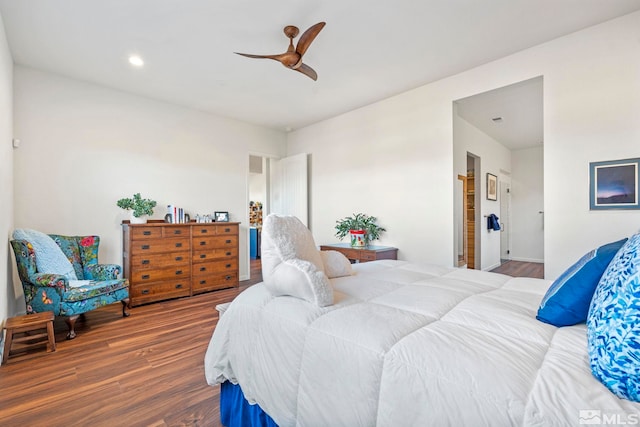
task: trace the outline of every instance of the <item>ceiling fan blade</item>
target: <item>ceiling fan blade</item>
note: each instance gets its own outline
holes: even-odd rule
[[[233,52],[239,55],[244,56],[249,58],[270,59],[278,60],[279,62],[283,55],[284,54],[270,55],[258,55],[235,52]]]
[[[296,48],[296,52],[302,56],[307,50],[310,45],[316,37],[326,24],[325,22],[321,22],[312,26],[303,33],[299,40]]]
[[[303,63],[300,67],[296,68],[295,70],[309,77],[315,81],[317,80],[317,74],[312,68],[307,65]]]

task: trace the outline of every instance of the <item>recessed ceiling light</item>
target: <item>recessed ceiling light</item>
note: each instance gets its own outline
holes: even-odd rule
[[[136,55],[131,55],[129,58],[129,63],[134,66],[137,67],[142,67],[144,64],[144,62],[141,57],[140,57]]]

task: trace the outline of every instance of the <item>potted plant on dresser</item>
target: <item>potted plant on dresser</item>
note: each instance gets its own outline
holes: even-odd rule
[[[366,247],[371,241],[379,239],[382,232],[386,231],[386,229],[376,224],[377,219],[378,218],[361,213],[359,213],[336,221],[336,236],[341,240],[350,234],[351,246],[357,248]]]
[[[157,205],[156,201],[149,199],[143,199],[139,193],[135,193],[132,198],[123,198],[117,201],[117,206],[123,209],[132,211],[130,222],[133,224],[142,224],[147,222],[147,217],[153,214],[153,208]]]

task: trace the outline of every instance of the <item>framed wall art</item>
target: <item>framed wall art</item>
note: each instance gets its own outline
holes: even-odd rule
[[[490,173],[487,173],[486,184],[487,194],[486,196],[488,200],[497,201],[497,176]]]
[[[590,200],[590,210],[631,209],[640,209],[639,196],[640,180],[639,176],[640,162],[640,158],[632,158],[612,161],[590,162],[589,182]]]

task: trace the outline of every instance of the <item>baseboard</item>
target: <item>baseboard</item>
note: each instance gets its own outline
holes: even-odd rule
[[[540,263],[544,263],[544,260],[542,259],[535,259],[516,257],[511,257],[510,260],[524,262]]]
[[[245,281],[250,279],[250,276],[248,275],[241,275],[243,276],[239,276],[239,281]]]
[[[495,264],[491,266],[484,269],[482,270],[485,271],[490,271],[500,266],[502,264],[498,263],[496,264]]]

